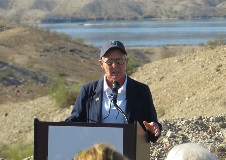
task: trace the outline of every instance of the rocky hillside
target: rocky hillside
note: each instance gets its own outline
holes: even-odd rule
[[[226,16],[226,2],[223,0],[181,0],[157,0],[116,0],[112,1],[100,0],[36,0],[8,0],[6,1],[0,1],[0,17],[5,18],[11,20],[15,20],[23,22],[42,22],[77,21],[92,20],[127,19],[132,19],[155,18],[178,18],[182,19],[199,18],[224,17]]]
[[[213,152],[219,158],[225,160],[226,142],[226,137],[225,133],[226,129],[226,117],[225,119],[226,108],[226,46],[221,46],[214,49],[210,49],[206,48],[205,50],[190,54],[178,56],[150,63],[138,68],[132,77],[149,85],[151,89],[160,121],[163,125],[163,134],[158,143],[151,145],[152,159],[163,159],[167,153],[174,145],[190,141],[202,144]],[[54,101],[48,97],[42,97],[29,101],[14,103],[9,102],[1,105],[0,127],[1,133],[0,138],[1,144],[17,143],[21,141],[29,143],[33,143],[33,119],[37,118],[42,121],[60,121],[65,119],[71,112],[71,108],[61,109],[54,107]]]
[[[94,47],[83,44],[83,42],[78,40],[72,40],[69,36],[53,33],[42,29],[25,26],[6,25],[2,25],[3,30],[0,33],[0,73],[1,71],[0,80],[1,89],[0,93],[0,103],[6,100],[15,101],[25,100],[28,98],[36,98],[43,94],[48,84],[61,80],[66,80],[68,84],[85,82],[98,77],[103,74],[101,70],[93,59],[97,59],[99,54],[99,49]],[[82,65],[84,67],[78,67]]]
[[[0,84],[1,88],[0,95],[0,105],[0,148],[13,144],[33,144],[33,134],[34,130],[33,123],[35,117],[42,121],[62,121],[69,116],[72,108],[68,107],[63,109],[56,107],[54,100],[47,96],[45,88],[54,79],[64,78],[69,83],[83,81],[98,78],[102,76],[102,72],[96,62],[99,52],[97,48],[85,45],[78,41],[73,40],[63,35],[53,34],[47,31],[22,26],[14,27],[10,25],[2,25],[4,29],[0,33]],[[158,115],[160,121],[163,125],[163,133],[161,138],[155,145],[151,143],[152,159],[163,159],[171,147],[177,144],[190,141],[200,143],[204,145],[212,151],[215,155],[224,160],[226,158],[224,154],[226,150],[226,91],[226,45],[213,48],[204,47],[189,54],[182,54],[169,58],[164,59],[155,57],[155,61],[146,64],[136,69],[131,77],[137,80],[148,84],[151,90]],[[144,63],[144,58],[148,59],[154,50],[146,48],[145,51],[138,52],[133,50],[134,57],[137,53],[137,59]]]

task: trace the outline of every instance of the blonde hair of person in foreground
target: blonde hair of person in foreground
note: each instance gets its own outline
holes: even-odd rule
[[[169,152],[167,156],[166,160],[219,160],[214,156],[206,149],[200,145],[195,143],[185,143],[173,147]]]
[[[73,158],[73,160],[128,160],[127,158],[120,153],[116,151],[113,147],[105,143],[99,143],[101,144],[96,144],[93,146],[81,152],[77,157]]]

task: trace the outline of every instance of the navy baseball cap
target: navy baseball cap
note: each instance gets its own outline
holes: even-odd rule
[[[127,53],[124,46],[122,42],[115,40],[111,40],[107,42],[102,46],[100,56],[100,60],[110,49],[115,48],[117,48],[121,50],[126,56],[127,54]]]

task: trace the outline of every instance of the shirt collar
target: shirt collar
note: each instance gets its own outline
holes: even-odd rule
[[[126,77],[124,82],[122,86],[119,88],[118,93],[125,92],[126,92],[127,79],[127,75],[126,73]],[[111,92],[111,90],[106,81],[106,75],[104,75],[104,83],[103,90],[106,92]]]

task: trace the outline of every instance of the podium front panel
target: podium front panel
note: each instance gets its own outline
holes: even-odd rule
[[[93,146],[94,144],[99,143],[105,143],[110,144],[115,147],[116,150],[122,154],[123,154],[123,128],[109,127],[95,127],[69,126],[49,126],[48,145],[48,160],[59,160],[66,159],[70,160],[80,151],[84,150]]]
[[[104,142],[114,146],[116,150],[126,156],[131,160],[136,160],[136,132],[136,128],[134,124],[119,124],[97,123],[79,123],[57,122],[42,122],[35,118],[34,142],[34,160],[56,160],[60,159],[71,160],[77,153],[79,151],[90,147],[96,143],[100,143]]]

